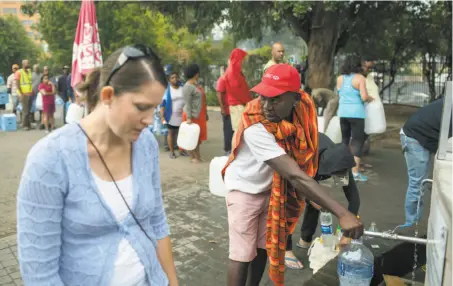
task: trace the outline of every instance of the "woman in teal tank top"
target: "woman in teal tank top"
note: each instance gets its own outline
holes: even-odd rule
[[[366,80],[362,73],[362,60],[357,56],[353,55],[348,57],[340,70],[341,74],[337,79],[337,88],[339,96],[339,102],[338,115],[340,118],[340,123],[342,134],[342,140],[343,144],[350,145],[356,164],[352,171],[355,181],[366,181],[369,179],[366,176],[360,173],[360,165],[362,148],[365,140],[364,123],[366,116],[365,107],[364,103],[372,101],[372,97],[368,96],[366,89]]]

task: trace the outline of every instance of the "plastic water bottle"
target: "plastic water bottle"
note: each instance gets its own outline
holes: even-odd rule
[[[334,243],[334,239],[332,227],[332,217],[331,213],[327,212],[321,212],[320,216],[320,220],[322,236],[322,240],[325,247],[333,247]]]
[[[337,271],[340,282],[340,286],[369,286],[373,277],[374,269],[374,256],[368,248],[364,246],[362,240],[352,240],[353,241],[341,251],[338,257]]]
[[[378,232],[378,230],[375,222],[372,222],[368,230],[368,231],[373,232]],[[370,236],[366,236],[365,238],[364,236],[364,240],[368,240],[374,238]]]

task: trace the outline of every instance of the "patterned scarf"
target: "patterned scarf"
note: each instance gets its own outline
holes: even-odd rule
[[[318,166],[318,141],[317,118],[314,104],[311,98],[307,93],[300,91],[301,101],[297,103],[294,109],[292,123],[285,120],[278,123],[273,123],[266,120],[262,112],[260,100],[256,99],[248,103],[242,117],[241,123],[233,138],[233,149],[228,161],[222,172],[223,177],[227,168],[237,155],[244,130],[253,125],[259,123],[263,124],[267,131],[274,135],[278,144],[293,158],[307,175],[315,177]],[[287,237],[292,234],[299,218],[305,206],[304,200],[299,200],[294,189],[278,173],[274,172],[267,220],[266,247],[270,263],[269,274],[270,278],[277,286],[284,285],[285,256]]]

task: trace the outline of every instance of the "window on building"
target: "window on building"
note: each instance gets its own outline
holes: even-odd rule
[[[3,8],[3,14],[11,14],[16,15],[17,13],[17,9],[15,8]]]
[[[32,20],[22,20],[22,24],[26,26],[30,26],[34,24],[34,21]]]

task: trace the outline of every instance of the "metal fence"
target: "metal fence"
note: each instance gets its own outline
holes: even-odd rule
[[[430,81],[424,74],[426,63],[419,61],[409,62],[403,66],[396,64],[392,65],[391,61],[377,61],[372,73],[379,88],[382,101],[388,104],[398,104],[416,106],[420,107],[429,103],[431,99],[430,82],[432,86],[432,91],[434,98],[438,98],[445,93],[446,84],[447,80],[451,80],[451,67],[448,67],[446,63],[441,60],[430,64],[433,72]],[[334,71],[338,76],[343,57],[337,57],[334,62]]]
[[[392,67],[390,62],[378,62],[375,67],[373,74],[381,92],[381,97],[384,103],[393,104],[400,104],[418,106],[423,106],[430,102],[432,93],[433,98],[437,98],[444,94],[447,80],[451,77],[451,71],[443,62],[437,62],[433,63],[432,68],[433,72],[429,81],[424,72],[424,66],[427,63],[419,62],[412,62],[402,67],[393,67],[394,77],[392,83]],[[430,91],[430,84],[433,86]]]

